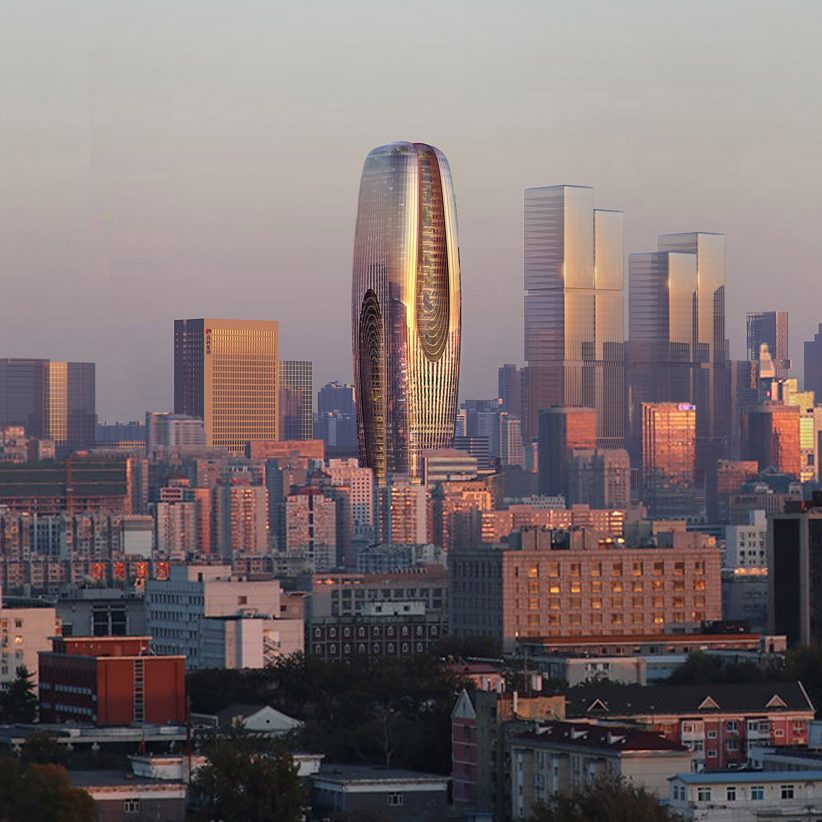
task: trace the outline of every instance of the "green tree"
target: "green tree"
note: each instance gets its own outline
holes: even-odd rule
[[[0,822],[19,822],[27,819],[48,820],[52,822],[96,822],[98,816],[95,802],[87,792],[71,786],[65,769],[55,765],[23,765],[17,757],[3,756],[0,760]]]
[[[450,714],[462,684],[439,655],[421,654],[411,658],[356,659],[350,663],[327,662],[317,657],[296,654],[277,661],[274,667],[255,671],[213,670],[197,672],[187,678],[193,708],[197,712],[215,712],[234,702],[271,705],[304,723],[300,743],[306,749],[324,754],[329,761],[378,764],[444,773],[450,771]]]
[[[5,684],[0,692],[0,722],[7,724],[20,723],[32,723],[37,719],[38,700],[32,674],[23,665],[17,669],[15,680]]]
[[[785,680],[787,670],[774,662],[769,662],[761,664],[752,662],[729,662],[717,656],[698,651],[689,654],[685,662],[673,671],[671,676],[664,684],[690,684],[743,683]]]
[[[535,807],[531,822],[639,822],[675,822],[679,817],[660,803],[656,797],[641,787],[637,787],[623,779],[603,778],[598,780],[588,789],[559,794],[548,804],[542,804]]]
[[[192,801],[197,809],[196,818],[203,820],[220,820],[224,822],[268,822],[273,819],[282,822],[298,822],[302,821],[305,801],[304,791],[298,775],[298,769],[291,755],[280,746],[271,741],[233,730],[228,736],[216,738],[202,748],[209,761],[196,772],[191,784]]]
[[[56,764],[66,766],[69,761],[69,752],[66,745],[60,744],[53,735],[42,731],[36,731],[27,738],[21,749],[20,757],[23,764]]]

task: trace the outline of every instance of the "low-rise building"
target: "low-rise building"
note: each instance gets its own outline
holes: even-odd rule
[[[774,822],[778,820],[815,820],[822,817],[822,770],[809,771],[759,771],[711,773],[681,773],[670,777],[669,807],[682,819],[688,822]]]
[[[757,770],[770,771],[813,771],[822,770],[822,750],[812,746],[818,743],[818,736],[815,732],[818,728],[820,723],[816,720],[810,724],[808,745],[772,747],[766,746],[752,749],[750,757],[751,767]]]
[[[647,681],[647,662],[643,656],[593,656],[548,654],[534,658],[535,667],[547,678],[553,680],[563,680],[571,687],[584,684],[593,684],[604,681],[612,683],[646,685]]]
[[[694,752],[694,768],[711,770],[745,767],[749,762],[751,749],[765,745],[780,746],[807,743],[809,723],[814,719],[814,707],[801,683],[768,683],[636,686],[632,685],[606,689],[593,687],[570,688],[566,693],[568,717],[638,723],[663,734],[668,740],[682,744]]]
[[[501,668],[493,664],[482,662],[457,662],[449,665],[448,669],[452,675],[458,678],[470,681],[477,690],[490,691],[502,694],[505,690],[505,677]]]
[[[369,812],[387,817],[396,822],[441,822],[448,817],[448,777],[399,769],[369,766],[324,764],[311,778],[312,819],[325,819],[333,813],[348,814],[355,819],[357,813]]]
[[[253,733],[276,737],[285,735],[299,729],[303,723],[267,705],[247,705],[235,703],[212,715],[200,714],[192,714],[192,722],[207,728],[224,729],[239,728]]]
[[[494,813],[499,818],[507,818],[510,812],[511,800],[510,743],[515,736],[531,728],[535,720],[562,719],[565,715],[565,700],[563,695],[523,695],[516,692],[501,693],[479,690],[471,694],[463,689],[451,714],[452,786],[454,804],[461,810],[470,810]]]
[[[313,617],[307,632],[309,652],[325,660],[344,661],[358,656],[373,657],[408,657],[427,652],[448,634],[447,616],[443,610],[429,611],[423,601],[373,601],[364,603],[358,614],[323,617]]]
[[[77,720],[48,723],[44,722],[0,726],[0,747],[19,751],[32,735],[45,733],[55,742],[75,752],[92,753],[96,751],[126,753],[140,748],[163,755],[172,750],[179,750],[191,733],[184,724],[160,724],[144,723],[138,726],[96,726]]]
[[[690,770],[693,753],[681,743],[670,741],[659,733],[628,726],[594,724],[590,722],[549,721],[539,724],[534,730],[514,737],[511,742],[511,817],[515,819],[529,819],[536,804],[548,802],[554,794],[584,790],[599,778],[621,778],[661,798],[668,795],[668,778],[671,774]]]
[[[136,776],[113,770],[95,771],[69,771],[69,778],[72,785],[85,791],[94,799],[100,822],[153,822],[160,819],[166,822],[183,822],[186,818],[186,806],[187,786],[184,782]]]
[[[517,642],[517,653],[531,658],[543,654],[582,653],[607,656],[622,656],[641,655],[659,657],[680,654],[684,655],[696,651],[748,652],[775,654],[785,652],[787,643],[785,637],[744,631],[722,632],[708,625],[705,631],[681,633],[614,635],[571,637],[519,638]]]
[[[181,723],[186,721],[185,660],[180,656],[156,656],[148,652],[150,637],[95,637],[91,638],[54,638],[52,651],[40,653],[39,707],[41,720],[46,723],[69,721],[87,722],[103,726],[151,723]]]

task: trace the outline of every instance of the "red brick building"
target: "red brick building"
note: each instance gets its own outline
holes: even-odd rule
[[[789,683],[701,684],[688,685],[626,686],[615,688],[588,687],[572,688],[566,692],[567,717],[637,722],[661,733],[668,740],[680,743],[694,752],[694,763],[697,768],[711,770],[744,767],[748,762],[749,752],[752,747],[807,745],[809,723],[814,717],[814,708],[801,682]]]
[[[150,637],[103,637],[73,638],[66,637],[53,639],[53,651],[39,653],[40,678],[39,682],[40,722],[82,722],[100,725],[113,725],[183,723],[186,718],[185,678],[185,658],[181,656],[153,656],[148,653]]]

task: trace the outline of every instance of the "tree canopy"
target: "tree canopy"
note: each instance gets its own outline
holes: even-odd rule
[[[645,789],[634,785],[624,779],[602,778],[586,789],[556,795],[550,804],[541,804],[535,808],[530,822],[639,822],[674,822],[678,817],[669,809],[662,805],[656,797]]]
[[[48,820],[52,822],[96,822],[98,816],[95,802],[88,793],[71,785],[65,768],[55,765],[24,764],[16,757],[3,755],[0,759],[0,822],[19,822],[23,820]]]
[[[66,766],[70,759],[70,753],[66,745],[60,744],[54,735],[41,731],[37,731],[29,736],[21,747],[20,756],[22,764],[54,764]]]
[[[315,657],[298,654],[280,660],[273,668],[254,671],[210,670],[192,673],[188,679],[188,689],[195,712],[215,713],[233,702],[270,705],[304,722],[301,743],[306,749],[325,754],[330,761],[389,765],[442,773],[450,772],[450,714],[462,684],[439,658],[432,655],[422,655],[409,659],[362,659],[350,664],[327,662]]]
[[[209,741],[203,749],[209,761],[196,772],[191,783],[191,794],[197,819],[206,820],[218,819],[224,822],[267,822],[272,819],[281,822],[301,822],[306,801],[297,766],[289,753],[272,741],[244,734],[236,730],[225,736],[221,736]]]
[[[0,692],[0,724],[31,723],[37,719],[38,701],[33,676],[24,665],[17,669],[15,680],[4,684]]]

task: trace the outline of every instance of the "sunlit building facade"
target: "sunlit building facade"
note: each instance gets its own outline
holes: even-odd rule
[[[742,411],[742,455],[744,460],[754,460],[758,463],[760,470],[770,469],[799,479],[802,471],[800,410],[798,406],[770,402]]]
[[[643,499],[651,515],[657,517],[684,515],[693,512],[696,469],[695,455],[696,435],[696,408],[690,403],[643,403],[642,408],[642,441]]]
[[[788,312],[782,311],[768,311],[764,312],[751,312],[746,315],[747,339],[747,360],[752,361],[758,361],[760,354],[760,347],[763,343],[768,345],[769,351],[775,367],[775,378],[781,379],[786,377],[791,367],[791,362],[789,352],[789,325]]]
[[[0,360],[0,425],[22,425],[27,435],[34,438],[52,440],[61,453],[88,448],[95,444],[96,428],[96,404],[95,363],[89,363],[13,358]]]
[[[630,255],[629,263],[629,310],[630,332],[628,353],[630,394],[629,421],[632,456],[638,456],[641,449],[642,403],[693,403],[697,410],[697,472],[700,477],[728,452],[727,418],[729,405],[725,329],[725,262],[724,235],[695,232],[659,236],[657,252]]]
[[[594,191],[587,187],[564,185],[525,189],[525,355],[528,365],[525,373],[523,431],[526,442],[537,438],[539,411],[550,406],[578,406],[597,409],[597,444],[604,448],[622,448],[624,431],[623,213],[594,208]]]
[[[277,321],[203,319],[176,320],[174,329],[175,381],[175,413],[198,417],[204,420],[207,445],[224,447],[234,452],[243,453],[247,442],[279,439],[278,408],[279,370]]]
[[[592,408],[554,407],[539,411],[539,493],[547,496],[568,495],[569,470],[574,450],[592,450],[596,448],[597,430],[597,411]]]
[[[280,364],[279,384],[280,436],[288,440],[311,440],[313,436],[313,365],[311,361],[300,361],[282,360]]]
[[[365,160],[360,189],[354,251],[352,302],[353,360],[358,406],[358,432],[361,463],[372,469],[380,482],[390,473],[408,474],[418,479],[422,469],[420,451],[453,446],[459,372],[461,307],[459,255],[454,191],[447,159],[439,150],[422,143],[398,142],[375,148]]]

